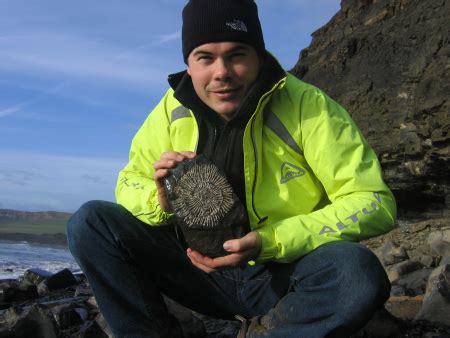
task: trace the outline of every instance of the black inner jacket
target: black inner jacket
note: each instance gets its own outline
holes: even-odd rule
[[[255,111],[261,96],[267,92],[280,80],[287,75],[272,55],[266,53],[260,73],[233,117],[228,121],[223,120],[219,115],[202,101],[195,92],[191,78],[186,71],[170,75],[168,79],[170,85],[175,91],[174,95],[177,100],[194,113],[199,128],[199,139],[196,153],[202,154],[218,166],[225,174],[235,193],[246,207],[244,172],[243,135],[247,123]],[[250,231],[249,221],[243,226],[245,234]]]

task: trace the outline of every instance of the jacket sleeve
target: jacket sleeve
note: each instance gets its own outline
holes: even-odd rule
[[[299,104],[301,137],[298,141],[303,150],[305,158],[311,169],[324,188],[330,203],[324,207],[306,214],[301,214],[271,224],[269,219],[266,224],[257,230],[262,237],[262,248],[257,262],[272,260],[283,262],[290,262],[304,255],[325,243],[341,240],[358,241],[382,234],[391,230],[394,224],[396,215],[396,205],[393,195],[384,182],[380,165],[374,152],[362,135],[346,111],[339,105],[316,88],[308,90],[300,96]]]
[[[162,210],[159,204],[157,193],[156,185],[153,179],[154,170],[153,163],[159,159],[161,154],[172,149],[169,132],[170,124],[167,112],[167,106],[168,92],[149,115],[134,137],[132,141],[129,157],[129,162],[119,174],[115,192],[117,203],[122,205],[136,217],[147,224],[154,225],[159,225],[167,223],[172,215]]]

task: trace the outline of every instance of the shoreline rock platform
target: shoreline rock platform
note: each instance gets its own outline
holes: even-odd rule
[[[366,326],[352,337],[450,337],[450,218],[441,218],[414,222],[405,222],[399,227],[387,234],[362,242],[374,252],[383,264],[390,279],[392,287],[391,296],[384,308],[377,312]],[[18,279],[0,280],[0,338],[33,337],[82,338],[80,337],[113,337],[98,307],[90,286],[83,274],[73,274],[66,269],[54,274],[36,268],[29,270]],[[192,311],[170,299],[165,298],[169,310],[180,322],[185,337],[208,338],[224,338],[235,337],[240,325],[239,321],[230,321],[211,318]]]

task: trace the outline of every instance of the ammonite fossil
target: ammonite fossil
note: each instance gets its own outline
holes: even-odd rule
[[[222,247],[226,240],[242,236],[242,226],[246,221],[247,215],[245,209],[228,182],[223,172],[214,164],[201,155],[193,159],[181,162],[176,168],[170,170],[170,174],[164,181],[168,199],[188,246],[210,257],[216,257],[228,254]]]

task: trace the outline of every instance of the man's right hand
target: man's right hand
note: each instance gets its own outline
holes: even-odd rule
[[[179,163],[185,160],[194,158],[196,155],[196,153],[188,151],[183,152],[165,152],[161,154],[160,159],[153,164],[155,172],[153,177],[157,187],[158,195],[159,202],[162,209],[166,212],[172,212],[172,211],[168,202],[164,186],[162,181],[164,177],[168,176],[169,172],[168,168],[169,169],[176,167],[178,163]]]

